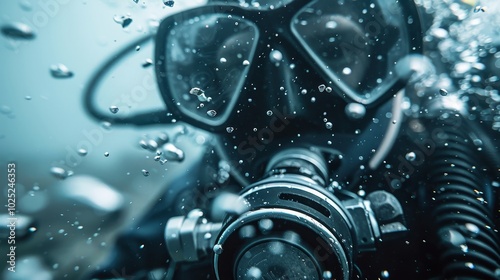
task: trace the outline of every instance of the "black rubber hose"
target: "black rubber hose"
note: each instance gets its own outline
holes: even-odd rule
[[[438,123],[438,127],[444,132],[445,140],[436,144],[436,149],[429,159],[430,163],[427,170],[428,184],[431,199],[430,204],[430,224],[435,240],[442,279],[499,279],[500,267],[500,250],[498,233],[495,229],[491,211],[484,194],[488,183],[485,179],[486,175],[482,168],[483,162],[478,158],[476,149],[462,131],[444,123]]]

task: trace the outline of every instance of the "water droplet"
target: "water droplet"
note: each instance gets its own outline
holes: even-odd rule
[[[81,149],[77,149],[79,150],[77,151],[80,156],[84,156],[88,154],[86,153],[88,153],[86,149],[80,148]]]
[[[34,39],[35,35],[32,29],[27,25],[23,23],[18,22],[14,22],[14,23],[4,25],[1,27],[1,31],[4,36],[9,37],[13,39]]]
[[[301,92],[302,96],[303,95],[307,94],[307,90],[306,89],[302,89]]]
[[[478,234],[480,231],[479,227],[477,225],[470,223],[466,223],[465,226],[470,233],[474,236]]]
[[[333,279],[333,275],[331,271],[326,270],[326,271],[323,272],[323,278],[324,280],[328,280]]]
[[[323,92],[326,88],[327,87],[323,84],[319,85],[318,88],[319,92]]]
[[[482,12],[486,12],[487,8],[483,6],[478,6],[480,5],[476,6],[475,6],[473,10],[474,13],[477,13],[481,11]]]
[[[146,177],[150,175],[149,171],[145,170],[147,169],[142,169],[141,171],[144,177],[145,176]]]
[[[182,161],[184,158],[184,153],[181,149],[177,148],[174,144],[170,143],[165,143],[161,148],[163,155],[166,159],[176,161]]]
[[[411,54],[406,56],[398,61],[396,65],[395,70],[396,74],[404,79],[409,79],[410,82],[421,80],[431,75],[436,72],[434,65],[431,60],[427,57],[422,55],[415,54]]]
[[[226,63],[227,61],[227,59],[223,57],[221,57],[219,61],[221,62],[219,63]]]
[[[463,244],[459,245],[459,246],[462,251],[462,252],[467,253],[468,251],[468,246],[466,244]]]
[[[327,129],[332,129],[333,125],[331,122],[327,122],[326,121],[325,126]]]
[[[405,159],[409,161],[414,161],[416,158],[416,154],[414,152],[410,152],[405,155]]]
[[[396,124],[397,122],[398,121],[394,120],[393,119],[392,124]]]
[[[108,122],[105,121],[101,123],[102,128],[107,129],[105,130],[110,130],[111,128],[111,124],[112,123]]]
[[[239,236],[242,238],[253,238],[255,235],[256,230],[255,229],[253,225],[244,225],[239,231]]]
[[[32,233],[37,231],[37,228],[35,227],[31,227],[28,229],[30,233],[31,231]]]
[[[209,110],[208,112],[207,110],[207,115],[211,117],[215,117],[217,114],[218,113],[214,110]]]
[[[31,96],[27,95],[26,97],[25,95],[25,100],[30,100],[33,98]]]
[[[131,24],[133,20],[128,16],[115,16],[113,19],[114,21],[122,26],[122,28],[125,28]]]
[[[226,127],[226,131],[229,133],[232,133],[234,131],[234,127]]]
[[[266,219],[263,219],[259,220],[258,225],[261,232],[267,232],[273,229],[274,225],[273,221],[270,219],[264,218]]]
[[[68,171],[63,168],[59,167],[53,167],[50,169],[50,173],[54,176],[59,179],[65,179],[73,174],[73,172],[72,171]]]
[[[72,71],[70,71],[68,67],[63,64],[59,63],[58,64],[54,64],[50,66],[50,72],[53,78],[69,78],[73,76],[74,75]]]
[[[390,278],[388,277],[390,276],[388,271],[387,270],[383,270],[382,272],[381,270],[381,277],[384,279]]]
[[[119,110],[119,108],[117,106],[113,105],[109,107],[109,111],[114,114],[116,114]]]
[[[163,0],[164,5],[169,7],[173,7],[175,3],[173,0]]]
[[[138,247],[141,249],[142,249],[146,246],[143,244],[142,244]]]
[[[209,102],[211,101],[211,97],[207,97],[205,94],[204,90],[201,90],[203,89],[197,87],[193,87],[189,92],[191,95],[195,95],[197,96],[199,101],[202,102]]]
[[[212,238],[212,234],[210,232],[206,232],[203,237],[204,239],[208,240]]]
[[[274,113],[270,110],[269,109],[266,113],[267,116],[272,116],[273,114]]]
[[[141,47],[142,46],[138,45],[135,47],[135,51],[139,51],[141,48]]]
[[[390,184],[393,189],[397,189],[401,188],[401,181],[398,179],[395,179],[391,180]]]
[[[439,90],[439,94],[442,96],[446,96],[448,93],[448,91],[447,90],[442,88],[442,89]]]
[[[105,157],[109,157],[109,152],[105,152],[104,155]]]
[[[249,270],[246,271],[244,280],[250,280],[263,279],[262,274],[262,270],[257,267],[253,266],[247,269]],[[270,273],[272,273],[271,271]]]
[[[152,59],[148,59],[150,58],[146,59],[142,64],[142,67],[145,68],[151,66],[153,63]]]
[[[276,50],[272,50],[270,54],[270,58],[271,62],[276,63],[278,63],[282,61],[283,59],[283,55],[280,51]]]
[[[215,254],[220,255],[223,251],[222,245],[218,244],[216,244],[215,246],[214,244],[213,250]]]
[[[474,269],[475,268],[474,264],[470,262],[466,262],[465,265],[467,267],[471,269]]]
[[[356,103],[349,103],[345,108],[345,112],[347,116],[353,119],[360,119],[364,117],[366,113],[366,108],[362,104]]]
[[[344,75],[348,75],[352,73],[352,72],[351,68],[347,67],[346,67],[344,68],[343,68],[342,72]]]
[[[251,65],[250,64],[250,62],[248,60],[244,60],[242,64],[245,66]]]
[[[19,3],[19,4],[21,8],[25,11],[31,11],[33,10],[33,6],[32,5],[29,1],[25,0],[24,0]]]

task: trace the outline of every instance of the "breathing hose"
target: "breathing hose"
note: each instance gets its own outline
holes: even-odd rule
[[[434,120],[432,125],[440,129],[439,137],[443,140],[436,144],[435,150],[429,158],[430,163],[427,172],[429,196],[433,199],[429,200],[430,212],[430,229],[437,245],[438,259],[442,279],[500,279],[500,251],[498,233],[494,227],[491,210],[485,197],[486,188],[492,186],[484,179],[488,177],[480,167],[485,163],[478,155],[477,148],[473,146],[467,135],[458,128],[449,124],[449,121],[438,121]]]

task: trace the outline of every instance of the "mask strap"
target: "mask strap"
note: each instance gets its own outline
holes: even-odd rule
[[[85,89],[83,94],[84,100],[84,107],[91,116],[100,121],[106,121],[115,124],[131,124],[140,126],[172,122],[173,118],[167,115],[167,110],[153,110],[148,112],[140,113],[130,116],[122,118],[108,115],[99,110],[94,102],[96,90],[104,75],[107,72],[121,59],[130,52],[135,50],[135,46],[140,45],[152,39],[155,35],[149,34],[140,38],[126,46],[114,55],[99,68],[92,76]]]

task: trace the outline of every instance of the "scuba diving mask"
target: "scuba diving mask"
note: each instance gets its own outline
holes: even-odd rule
[[[214,3],[175,14],[164,19],[160,25],[156,39],[155,59],[157,80],[164,100],[173,118],[213,132],[227,132],[234,125],[239,127],[264,122],[259,117],[277,108],[284,108],[309,124],[323,124],[321,112],[330,108],[335,104],[344,105],[348,103],[370,107],[385,101],[404,86],[395,71],[396,63],[404,57],[421,49],[420,28],[415,5],[410,2],[364,1],[289,0],[266,5],[250,4]]]

